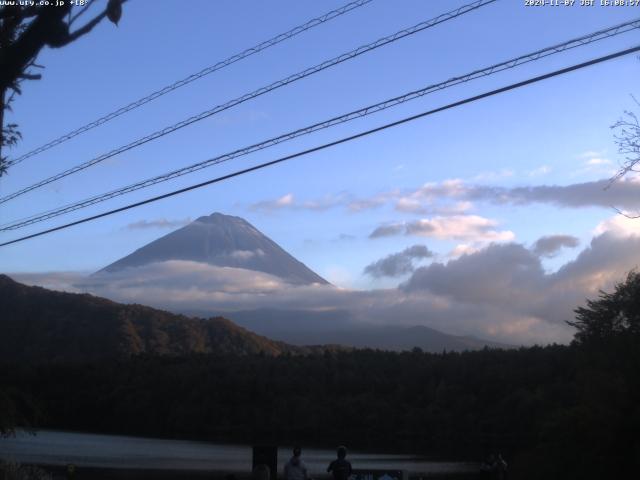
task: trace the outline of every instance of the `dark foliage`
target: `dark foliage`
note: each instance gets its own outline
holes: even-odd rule
[[[265,442],[333,445],[344,442],[356,448],[414,452],[451,458],[478,459],[488,451],[501,451],[509,461],[511,478],[536,479],[626,478],[640,467],[640,339],[631,328],[613,328],[615,335],[601,335],[598,341],[576,341],[571,345],[435,354],[415,350],[401,353],[368,350],[311,352],[283,351],[280,355],[217,353],[104,357],[82,362],[5,362],[0,368],[3,391],[19,392],[41,416],[40,427],[85,431],[205,439],[229,442]],[[632,293],[638,278],[634,273],[610,295],[606,294],[578,312],[578,329],[598,320],[604,310],[617,317],[635,318],[637,300]],[[25,419],[31,415],[20,407],[13,409]]]
[[[619,170],[611,180],[616,181],[631,173],[639,173],[638,167],[640,163],[640,121],[637,114],[632,111],[625,111],[623,116],[614,124],[610,127],[615,131],[614,140],[618,147],[618,153],[624,157]],[[633,218],[639,218],[640,214],[636,214],[622,213],[626,216]],[[633,96],[636,107],[640,107],[640,102]]]
[[[605,348],[596,352],[576,345],[442,354],[415,352],[396,353],[367,350],[296,356],[269,356],[193,355],[185,357],[140,356],[125,360],[75,364],[39,365],[6,365],[1,369],[8,385],[38,400],[44,416],[43,427],[100,432],[198,438],[230,442],[260,442],[326,444],[345,442],[362,449],[399,450],[461,458],[478,458],[489,450],[504,452],[520,478],[608,478],[639,466],[640,432],[640,349],[635,346]]]
[[[221,317],[206,319],[191,318],[140,305],[125,305],[87,294],[75,294],[53,291],[38,287],[29,287],[16,282],[4,275],[0,275],[0,360],[23,361],[88,361],[106,358],[117,358],[140,354],[181,355],[193,353],[244,354],[264,353],[270,355],[278,355],[288,351],[302,352],[307,350],[271,340],[248,331]]]
[[[616,285],[613,293],[601,292],[598,300],[587,300],[587,306],[575,309],[576,320],[567,323],[576,328],[575,342],[582,343],[610,341],[616,338],[636,337],[640,339],[640,276],[638,272],[633,271],[628,274],[625,282]]]
[[[44,47],[61,48],[91,32],[105,17],[116,25],[122,16],[122,4],[127,0],[108,0],[102,12],[97,14],[80,26],[76,22],[89,10],[93,1],[82,2],[32,2],[24,1],[7,2],[0,5],[0,177],[7,172],[7,158],[2,154],[4,146],[13,147],[21,137],[17,123],[5,124],[4,114],[11,111],[11,105],[14,98],[22,93],[21,84],[24,80],[40,80],[41,74],[32,72],[34,68],[44,68],[35,63],[40,52]]]

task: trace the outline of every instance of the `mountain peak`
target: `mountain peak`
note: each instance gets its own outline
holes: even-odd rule
[[[170,233],[146,245],[127,256],[107,266],[99,272],[113,272],[132,267],[138,267],[152,263],[173,260],[186,260],[224,267],[231,267],[257,271],[273,275],[293,284],[328,284],[328,282],[292,256],[248,222],[240,217],[215,212],[208,216],[203,216],[184,227]]]
[[[240,217],[228,215],[219,212],[215,212],[208,216],[202,216],[195,220],[195,222],[211,224],[223,223],[227,222],[236,223],[241,223],[248,224],[248,222]]]

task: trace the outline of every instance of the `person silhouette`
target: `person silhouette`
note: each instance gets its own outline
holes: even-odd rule
[[[337,450],[337,459],[331,462],[327,469],[327,472],[331,472],[334,480],[348,480],[352,472],[352,467],[350,462],[346,460],[347,450],[345,446],[340,446]]]
[[[285,464],[284,469],[284,480],[308,480],[307,467],[301,459],[301,447],[297,446],[293,450],[293,455],[289,461]]]

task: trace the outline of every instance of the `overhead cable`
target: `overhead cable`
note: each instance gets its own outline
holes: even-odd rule
[[[484,77],[555,54],[640,28],[640,18],[636,20],[617,25],[526,54],[431,85],[345,114],[292,131],[246,147],[242,148],[184,167],[64,206],[0,225],[0,231],[16,230],[37,223],[129,193],[243,156],[250,154],[311,133],[373,114],[422,97],[428,94],[479,78]]]
[[[443,111],[467,104],[489,97],[574,71],[640,51],[640,45],[634,47],[551,72],[471,97],[434,109],[393,122],[334,141],[257,165],[250,167],[203,182],[150,198],[72,222],[12,240],[0,244],[0,247],[6,246],[101,218],[177,195],[259,170],[293,159],[297,158],[360,138]]]
[[[310,20],[305,23],[227,58],[162,88],[150,94],[113,111],[91,122],[86,124],[20,156],[7,162],[7,167],[10,167],[63,143],[79,135],[106,123],[128,112],[138,108],[152,101],[208,75],[296,36],[304,32],[369,3],[374,0],[357,0]]]
[[[87,161],[0,198],[0,205],[17,197],[95,165],[117,155],[157,139],[245,102],[329,68],[396,41],[460,16],[497,1],[498,0],[478,0],[474,2],[397,32],[355,49],[292,75],[205,111],[167,127]]]

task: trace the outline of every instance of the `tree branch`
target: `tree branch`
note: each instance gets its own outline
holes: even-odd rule
[[[18,78],[20,79],[33,80],[39,80],[43,77],[42,76],[41,74],[36,74],[22,73],[24,74],[20,74]]]
[[[56,45],[50,45],[53,47],[58,48],[66,45],[76,40],[82,36],[88,33],[106,17],[107,11],[105,10],[100,14],[95,17],[90,21],[82,27],[74,32],[69,34],[63,41]]]
[[[618,132],[614,136],[614,140],[618,147],[618,153],[625,156],[624,161],[620,163],[620,168],[610,180],[606,188],[608,188],[614,183],[622,178],[630,172],[637,172],[637,168],[640,163],[640,120],[634,112],[630,111],[625,111],[624,116],[610,127]],[[634,101],[639,107],[640,104],[636,98],[632,95]]]
[[[82,15],[89,9],[94,2],[96,0],[88,0],[88,1],[84,7],[76,14],[71,18],[68,24],[70,26]]]
[[[27,18],[29,18],[39,15],[41,7],[31,6],[20,8],[12,8],[8,6],[3,6],[0,10],[0,19],[13,18],[19,17],[21,21]]]
[[[66,45],[74,41],[92,31],[92,29],[100,23],[104,18],[108,16],[109,12],[109,2],[104,11],[95,17],[83,26],[77,30],[72,33],[67,34],[66,38],[61,38],[60,41],[53,45],[49,43],[50,46],[54,48],[58,48]],[[119,4],[124,4],[128,0],[122,0]],[[82,13],[83,12],[79,12],[76,18]],[[86,8],[90,7],[88,4]],[[70,26],[71,22],[67,25]]]
[[[0,6],[0,90],[0,176],[6,172],[6,163],[2,153],[2,147],[14,145],[20,137],[15,124],[4,126],[4,111],[10,111],[10,105],[15,95],[21,94],[20,83],[24,80],[39,80],[43,76],[29,71],[30,67],[43,68],[35,64],[36,57],[44,47],[59,48],[71,43],[90,32],[106,17],[112,22],[117,25],[122,13],[122,5],[128,0],[107,0],[104,10],[77,30],[70,32],[70,27],[95,4],[95,0],[87,0],[83,7],[76,11],[71,1],[65,1],[55,6],[49,1],[47,5],[35,6],[36,2],[29,6],[23,6],[19,4]]]
[[[45,7],[41,11],[16,40],[0,51],[0,62],[3,66],[0,76],[0,90],[11,88],[18,77],[35,58],[42,48],[57,37],[68,35],[64,18],[71,5],[56,7]]]

